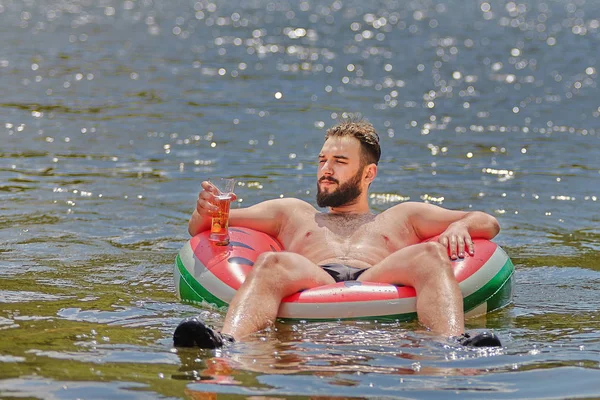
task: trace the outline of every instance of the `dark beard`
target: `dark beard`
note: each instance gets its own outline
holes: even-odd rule
[[[362,179],[363,167],[348,181],[340,185],[338,179],[322,177],[317,183],[317,193],[316,200],[319,207],[338,207],[349,204],[358,198],[362,193],[360,185]],[[318,183],[325,180],[328,180],[336,183],[340,186],[332,192],[328,193],[322,192]]]

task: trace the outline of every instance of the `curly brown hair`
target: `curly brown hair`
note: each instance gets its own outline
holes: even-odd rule
[[[367,165],[373,163],[377,165],[381,155],[381,149],[379,143],[379,137],[372,124],[367,121],[349,118],[341,120],[334,126],[328,129],[325,135],[325,141],[331,137],[343,137],[348,136],[353,137],[360,141],[361,145],[361,159],[362,165]]]

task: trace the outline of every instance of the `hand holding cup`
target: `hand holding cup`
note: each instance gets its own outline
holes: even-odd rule
[[[211,216],[211,231],[208,239],[219,245],[227,245],[229,241],[228,229],[229,219],[230,203],[235,197],[234,191],[235,179],[219,178],[214,181],[203,182],[203,187],[205,191],[209,193]],[[208,187],[204,186],[206,182]],[[199,195],[202,197],[203,193]]]
[[[223,193],[213,181],[209,180],[207,181],[203,181],[201,185],[202,189],[198,197],[196,209],[199,214],[204,216],[211,217],[218,211],[219,197],[228,193]],[[238,198],[233,191],[233,187],[229,193],[230,201],[234,201]]]

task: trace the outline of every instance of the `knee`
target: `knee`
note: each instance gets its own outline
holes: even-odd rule
[[[264,252],[259,255],[256,260],[254,264],[253,270],[266,269],[271,269],[282,263],[281,262],[281,258],[279,252]]]
[[[287,269],[286,264],[284,261],[284,256],[278,252],[267,252],[260,254],[256,260],[252,269],[248,275],[247,279],[259,279],[263,282],[268,281],[276,281],[281,280]]]
[[[424,268],[424,272],[435,276],[444,275],[450,275],[454,276],[452,265],[449,257],[447,248],[438,242],[431,241],[423,244],[423,248],[424,264],[432,266],[432,268]]]
[[[438,261],[445,264],[450,264],[450,262],[447,248],[439,242],[435,241],[431,241],[429,242],[423,243],[423,247],[425,255]]]

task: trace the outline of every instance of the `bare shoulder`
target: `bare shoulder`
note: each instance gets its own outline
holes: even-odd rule
[[[438,220],[455,219],[463,216],[466,212],[462,211],[452,210],[436,205],[427,203],[415,202],[405,202],[390,208],[385,212],[389,212],[397,217],[401,215],[409,219],[429,220]]]
[[[387,209],[378,215],[378,219],[381,223],[398,225],[397,224],[405,224],[416,211],[414,206],[412,205],[420,203],[410,202],[403,202]]]
[[[302,200],[295,198],[280,198],[263,201],[247,209],[253,212],[267,213],[273,215],[275,214],[281,216],[288,217],[302,211],[316,212],[316,209],[308,203]]]
[[[278,236],[283,226],[288,225],[289,221],[293,219],[294,216],[299,215],[306,214],[308,210],[317,211],[309,204],[301,200],[293,198],[283,198],[277,199],[267,200],[245,208],[232,209],[230,215],[230,222],[231,226],[241,226],[261,231],[269,234],[272,236]]]
[[[277,209],[281,212],[286,215],[292,215],[300,211],[308,211],[312,212],[316,210],[312,205],[305,201],[297,198],[281,198],[272,200],[274,205],[276,205]]]
[[[416,202],[404,202],[390,208],[386,210],[383,214],[390,214],[394,216],[410,216],[416,213],[425,212],[432,207],[436,207],[429,204]]]

